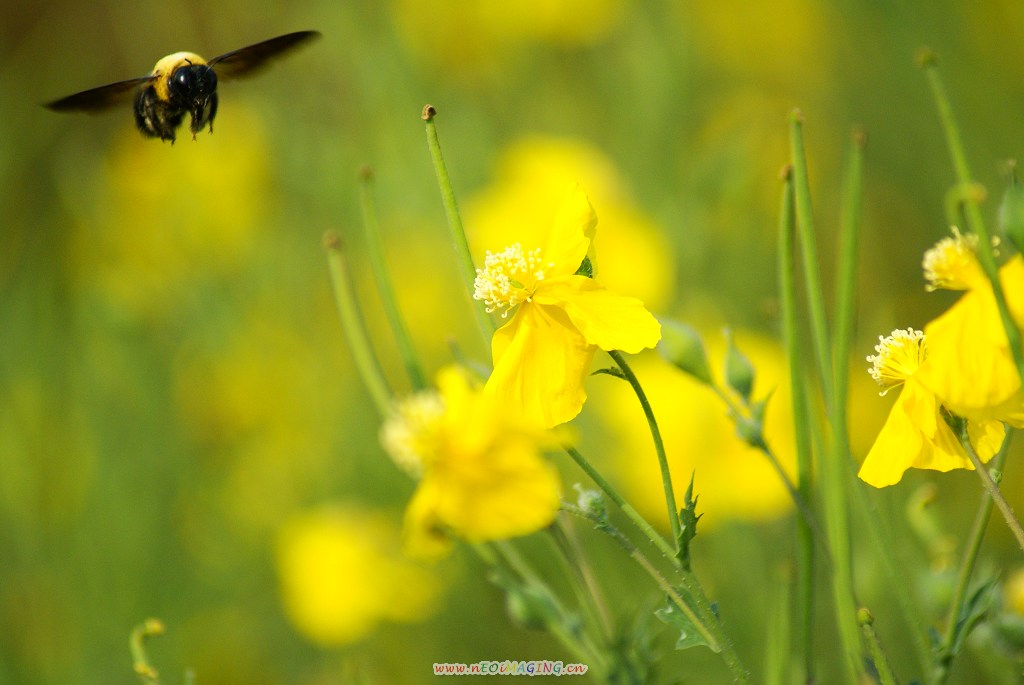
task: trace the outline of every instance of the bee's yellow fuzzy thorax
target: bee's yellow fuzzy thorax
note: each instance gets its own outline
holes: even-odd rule
[[[159,99],[165,101],[169,99],[169,95],[167,83],[169,76],[179,67],[188,64],[205,64],[206,60],[194,53],[188,52],[177,52],[162,58],[156,64],[151,75],[157,76],[154,86]]]

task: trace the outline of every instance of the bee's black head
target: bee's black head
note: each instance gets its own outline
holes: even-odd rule
[[[189,63],[176,69],[171,75],[168,82],[168,92],[170,101],[180,107],[191,110],[202,109],[216,91],[217,77],[213,69],[205,64],[193,64]]]

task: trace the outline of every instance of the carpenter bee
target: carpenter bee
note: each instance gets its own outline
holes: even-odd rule
[[[92,112],[107,109],[125,101],[134,91],[134,111],[137,127],[143,135],[173,142],[186,113],[190,114],[193,139],[208,124],[211,132],[218,105],[217,84],[219,79],[229,79],[250,75],[271,60],[320,35],[317,31],[301,31],[283,35],[226,53],[209,60],[189,52],[174,53],[159,60],[150,75],[117,82],[84,91],[47,103],[46,107],[55,111],[81,111]]]

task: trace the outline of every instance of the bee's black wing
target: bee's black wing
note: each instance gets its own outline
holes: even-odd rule
[[[223,54],[208,61],[208,65],[213,68],[219,79],[225,79],[236,78],[252,74],[260,68],[266,65],[268,61],[285,53],[310,40],[319,37],[320,33],[316,31],[300,31],[276,37]]]
[[[51,110],[64,112],[71,111],[98,111],[106,109],[127,101],[130,95],[136,88],[153,80],[155,77],[151,75],[117,82],[79,92],[43,105]]]

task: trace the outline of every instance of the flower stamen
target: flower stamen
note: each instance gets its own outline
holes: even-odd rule
[[[879,393],[883,395],[891,389],[898,386],[915,373],[926,357],[925,334],[921,331],[910,328],[894,330],[888,337],[879,336],[879,342],[874,348],[878,354],[866,356],[866,360],[872,363],[869,372],[872,377],[884,389]]]
[[[477,269],[474,284],[474,299],[484,301],[488,313],[503,309],[502,318],[506,317],[511,309],[523,301],[530,301],[539,281],[545,279],[545,268],[553,266],[552,262],[542,263],[540,248],[525,252],[518,242],[497,253],[486,252],[484,267]]]
[[[952,226],[953,235],[942,239],[925,253],[922,263],[928,292],[938,289],[959,290],[968,290],[985,281],[985,275],[977,256],[978,236],[972,233],[961,234],[957,226]]]
[[[392,415],[383,423],[380,433],[381,444],[397,466],[417,479],[421,476],[425,467],[434,462],[439,448],[441,426],[445,408],[444,400],[435,392],[425,391],[413,395],[395,404]]]

